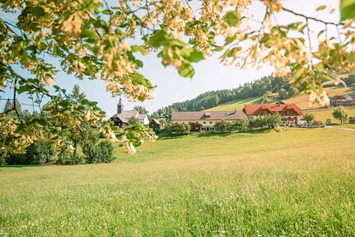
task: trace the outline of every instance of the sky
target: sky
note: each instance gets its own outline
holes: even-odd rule
[[[154,54],[142,57],[144,67],[141,71],[153,84],[157,86],[155,90],[155,99],[136,103],[130,102],[122,95],[122,99],[125,106],[125,110],[131,110],[136,105],[144,105],[151,114],[158,109],[176,102],[192,99],[204,92],[222,89],[232,89],[244,84],[246,82],[251,82],[260,78],[271,74],[272,68],[266,65],[259,70],[253,69],[244,70],[234,66],[225,66],[219,63],[218,54],[212,56],[201,62],[194,64],[195,72],[193,79],[187,79],[180,76],[175,68],[171,67],[165,67],[161,64],[161,60]],[[100,108],[106,111],[108,118],[116,113],[116,106],[120,97],[113,98],[110,94],[106,92],[105,83],[99,80],[85,80],[81,81],[70,75],[63,73],[58,73],[54,79],[56,84],[70,91],[75,84],[79,84],[81,89],[86,93],[89,100],[97,101]],[[335,0],[289,0],[283,2],[284,7],[309,16],[318,17],[324,20],[338,22],[340,18],[339,11],[339,1]],[[254,15],[255,20],[262,20],[265,11],[262,3],[255,1],[248,10]],[[302,21],[302,18],[296,17],[288,13],[284,12],[276,15],[277,22],[280,24],[286,24],[297,21]],[[314,10],[321,5],[334,6],[337,10],[332,14],[321,14]],[[310,26],[312,31],[317,32],[325,27],[323,24],[311,21]],[[12,23],[16,23],[16,17],[7,14],[4,18]],[[2,98],[10,97],[12,90],[6,89],[5,93],[1,93]],[[329,27],[330,34],[335,34],[335,28]],[[317,40],[315,32],[312,36],[312,43]],[[2,110],[5,102],[0,100],[0,110]],[[26,96],[22,96],[23,103],[26,103]],[[255,27],[261,26],[255,22]],[[23,106],[24,110],[27,107]]]

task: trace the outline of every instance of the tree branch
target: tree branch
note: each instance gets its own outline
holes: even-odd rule
[[[299,16],[309,20],[311,20],[322,23],[326,25],[342,26],[345,24],[341,23],[337,23],[325,21],[314,17],[307,16],[303,14],[298,13],[292,10],[282,7],[283,10],[297,16]],[[355,27],[348,26],[350,27],[348,28],[355,29]]]

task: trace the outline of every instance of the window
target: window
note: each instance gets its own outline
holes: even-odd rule
[[[212,122],[209,123],[212,124]]]
[[[206,124],[206,122],[203,122],[203,124]]]

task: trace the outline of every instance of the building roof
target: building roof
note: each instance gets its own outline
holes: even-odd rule
[[[245,114],[241,111],[229,111],[225,112],[221,111],[209,111],[207,112],[201,111],[197,112],[173,112],[172,115],[172,121],[181,121],[185,120],[189,121],[198,120],[230,120],[245,119],[247,118]]]
[[[116,117],[120,119],[122,123],[128,123],[129,119],[133,118],[132,117],[140,119],[139,118],[140,114],[136,111],[123,111],[119,114],[116,114],[111,117],[112,118],[116,118]],[[145,114],[142,119],[144,119],[144,116],[146,116]]]
[[[136,117],[140,120],[142,120],[148,115],[144,114],[138,114],[138,117]]]
[[[348,95],[336,95],[332,97],[331,96],[330,100],[342,100],[350,102],[354,101],[353,98]]]
[[[280,112],[285,111],[288,109],[293,109],[298,115],[302,115],[303,114],[301,110],[297,105],[293,104],[246,104],[243,110],[246,115],[251,115],[256,114],[257,111],[261,109],[266,109],[272,113],[273,112]]]
[[[153,121],[157,124],[160,125],[162,124],[158,121],[160,120],[154,119],[150,120]]]

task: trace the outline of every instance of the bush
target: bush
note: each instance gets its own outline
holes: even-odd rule
[[[85,158],[87,163],[95,163],[93,164],[100,163],[111,163],[115,158],[113,155],[113,150],[114,148],[112,144],[108,141],[103,141],[98,144],[94,146],[90,146],[83,150],[86,157]]]
[[[170,131],[173,132],[180,134],[186,134],[188,135],[190,133],[191,127],[189,124],[187,124],[176,122],[177,123],[173,123],[170,128]]]
[[[355,117],[350,117],[349,120],[350,125],[351,124],[355,124]]]
[[[0,167],[3,166],[7,165],[6,164],[6,161],[4,157],[0,157]]]
[[[49,143],[38,140],[32,144],[28,147],[26,149],[26,153],[24,154],[13,154],[6,160],[7,164],[12,165],[39,165],[44,164],[50,162],[54,158],[54,154],[55,154],[52,147]]]
[[[331,124],[331,119],[329,117],[326,121],[326,124]]]
[[[69,165],[82,164],[84,160],[84,157],[77,154],[72,153],[68,152],[62,152],[58,154],[58,159],[56,163],[60,165]]]

